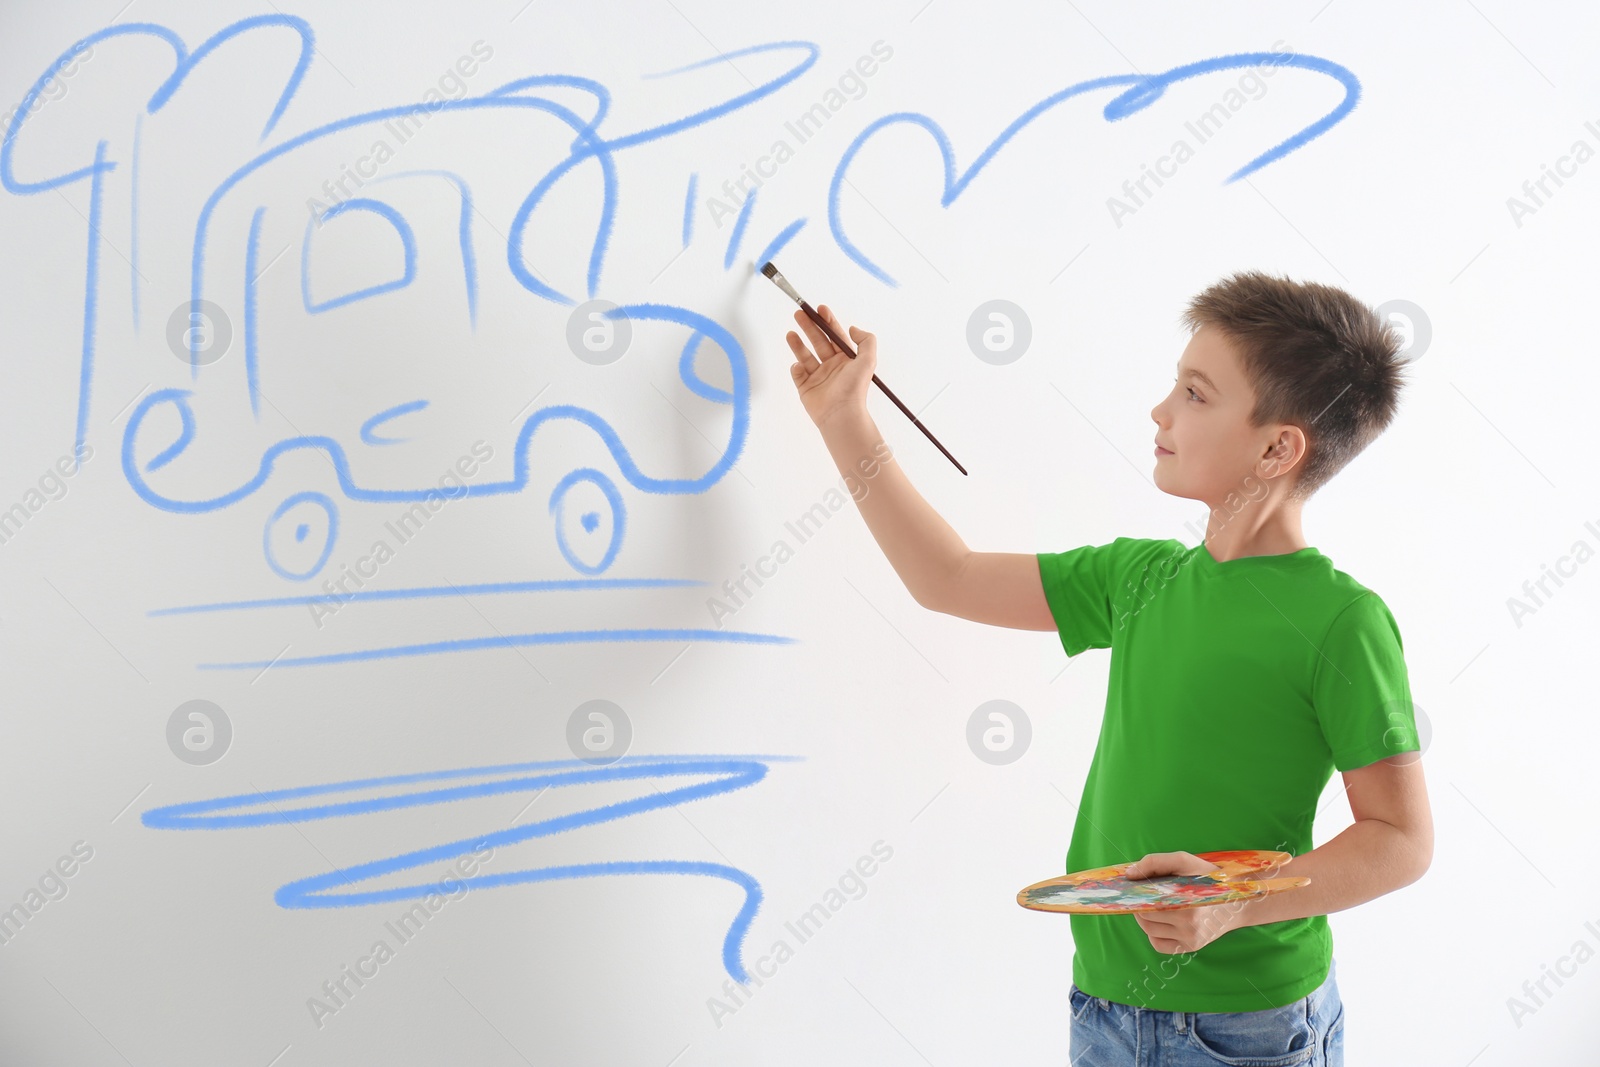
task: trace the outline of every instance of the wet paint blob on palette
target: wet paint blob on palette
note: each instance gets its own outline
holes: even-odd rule
[[[1229,850],[1196,854],[1200,858],[1216,865],[1216,869],[1199,875],[1168,875],[1129,879],[1123,872],[1136,861],[1067,874],[1030,885],[1018,893],[1018,903],[1028,909],[1083,914],[1115,914],[1194,907],[1253,899],[1310,884],[1310,877],[1254,879],[1248,876],[1273,872],[1293,858],[1291,854],[1272,850]]]

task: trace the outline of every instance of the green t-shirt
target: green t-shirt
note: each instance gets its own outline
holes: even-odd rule
[[[1068,656],[1093,648],[1112,649],[1105,712],[1066,858],[1068,872],[1131,861],[1153,852],[1274,849],[1298,856],[1311,850],[1316,805],[1335,768],[1343,772],[1419,747],[1399,629],[1381,598],[1339,570],[1315,548],[1218,562],[1203,544],[1189,549],[1177,541],[1119,538],[1108,544],[1037,555],[1042,585]],[[1325,980],[1333,953],[1326,915],[1237,928],[1189,955],[1157,952],[1133,915],[1070,915],[1074,945],[1073,980],[1086,994],[1163,1011],[1238,1012],[1280,1007],[1307,995]]]

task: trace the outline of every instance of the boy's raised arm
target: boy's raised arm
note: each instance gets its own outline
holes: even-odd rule
[[[786,337],[797,361],[790,370],[808,414],[817,426],[871,533],[916,602],[930,609],[988,624],[1031,630],[1057,629],[1044,595],[1036,556],[1029,553],[975,553],[913,486],[886,445],[865,404],[876,362],[876,336],[852,327],[849,332],[859,351],[856,360],[843,353],[801,312],[795,313],[821,360],[792,332]],[[826,304],[816,309],[837,330],[844,330]]]

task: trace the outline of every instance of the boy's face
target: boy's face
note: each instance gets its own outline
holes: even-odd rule
[[[1249,494],[1262,473],[1256,467],[1276,437],[1273,426],[1251,427],[1248,418],[1256,399],[1230,341],[1213,326],[1205,325],[1195,332],[1179,359],[1173,391],[1151,410],[1157,426],[1154,482],[1164,493],[1214,504],[1232,493]]]

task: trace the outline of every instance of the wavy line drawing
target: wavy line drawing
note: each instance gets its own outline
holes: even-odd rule
[[[1182,65],[1154,75],[1120,75],[1095,78],[1075,83],[1039,101],[1011,122],[976,158],[959,179],[955,173],[954,150],[941,125],[925,114],[910,112],[891,113],[872,122],[847,147],[835,169],[828,193],[829,228],[840,249],[863,270],[892,288],[899,283],[872,260],[847,236],[839,211],[840,196],[850,164],[870,139],[889,126],[908,123],[927,132],[939,149],[944,167],[941,207],[948,208],[1000,150],[1028,124],[1061,102],[1104,88],[1128,87],[1104,106],[1103,117],[1109,122],[1119,121],[1155,103],[1170,84],[1206,74],[1248,66],[1274,65],[1298,68],[1326,75],[1345,87],[1346,97],[1326,115],[1259,155],[1229,176],[1223,184],[1230,184],[1289,154],[1332,128],[1355,108],[1360,98],[1360,84],[1354,73],[1341,65],[1313,56],[1294,53],[1255,52],[1228,55]]]
[[[384,776],[228,796],[146,809],[140,817],[146,828],[176,830],[220,830],[306,822],[448,803],[472,798],[661,777],[714,776],[709,780],[432,846],[284,883],[272,895],[277,906],[288,909],[342,908],[425,897],[439,890],[436,881],[361,891],[358,884],[452,859],[471,851],[508,846],[746,788],[766,778],[769,763],[795,761],[801,757],[778,755],[658,755],[624,756],[603,766],[580,759],[518,763]],[[749,981],[741,946],[763,898],[760,884],[751,874],[727,864],[677,860],[631,860],[539,867],[460,878],[467,887],[488,888],[568,879],[633,875],[668,875],[715,878],[742,888],[745,896],[722,941],[721,960],[727,973],[741,984]],[[327,803],[326,798],[398,786],[418,786],[415,790]]]

